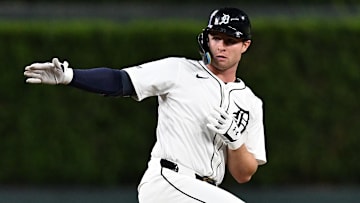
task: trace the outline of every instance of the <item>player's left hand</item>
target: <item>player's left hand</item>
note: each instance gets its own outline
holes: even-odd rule
[[[52,62],[38,63],[34,63],[26,67],[23,75],[27,77],[26,81],[27,83],[40,84],[38,83],[45,84],[49,84],[54,85],[63,84],[65,85],[70,83],[73,77],[73,69],[68,67],[69,65],[67,61],[64,61],[62,64],[57,58],[53,58]]]
[[[241,133],[239,128],[238,127],[236,120],[223,109],[219,107],[215,107],[213,111],[210,114],[208,118],[208,122],[207,127],[214,132],[223,136],[221,136],[224,141],[228,146],[230,149],[235,150],[239,148],[244,144],[245,140],[244,136]]]

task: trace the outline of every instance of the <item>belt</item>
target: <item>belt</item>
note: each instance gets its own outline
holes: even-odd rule
[[[160,162],[161,166],[168,169],[172,170],[176,172],[179,172],[179,168],[178,164],[172,162],[165,159],[161,159]],[[194,174],[196,179],[207,182],[208,183],[216,186],[216,181],[206,176],[201,176],[195,173]]]

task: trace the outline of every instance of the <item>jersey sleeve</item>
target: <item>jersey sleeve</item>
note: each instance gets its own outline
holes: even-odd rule
[[[254,155],[259,165],[264,165],[267,161],[266,155],[265,140],[265,136],[263,120],[263,105],[261,100],[257,99],[254,103],[256,104],[253,111],[255,115],[253,116],[252,117],[253,121],[249,127],[247,131],[247,138],[246,145],[249,151],[250,152]]]
[[[138,101],[140,101],[148,97],[152,96],[156,96],[163,95],[167,94],[172,87],[176,84],[178,76],[179,66],[179,62],[180,58],[170,57],[168,58],[162,59],[146,63],[136,66],[122,69],[127,72],[131,80],[135,90],[136,94],[133,98]]]

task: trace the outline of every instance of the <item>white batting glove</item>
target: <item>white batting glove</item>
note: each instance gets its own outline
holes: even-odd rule
[[[228,146],[231,150],[235,150],[239,148],[244,144],[245,140],[244,136],[241,133],[239,128],[238,127],[236,120],[223,109],[219,107],[215,107],[213,111],[211,113],[208,118],[209,123],[207,125],[208,128],[214,132],[221,135],[223,140]]]
[[[52,85],[63,84],[65,85],[70,83],[73,77],[73,70],[67,66],[69,66],[69,65],[67,61],[62,62],[61,64],[57,58],[53,58],[52,63],[48,62],[42,63],[34,63],[26,67],[23,75],[27,77],[26,81],[27,83],[42,84],[50,84]]]

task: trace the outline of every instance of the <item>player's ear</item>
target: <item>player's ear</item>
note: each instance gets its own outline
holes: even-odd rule
[[[247,51],[251,44],[251,40],[247,40],[243,42],[242,51],[242,53],[245,53]]]

